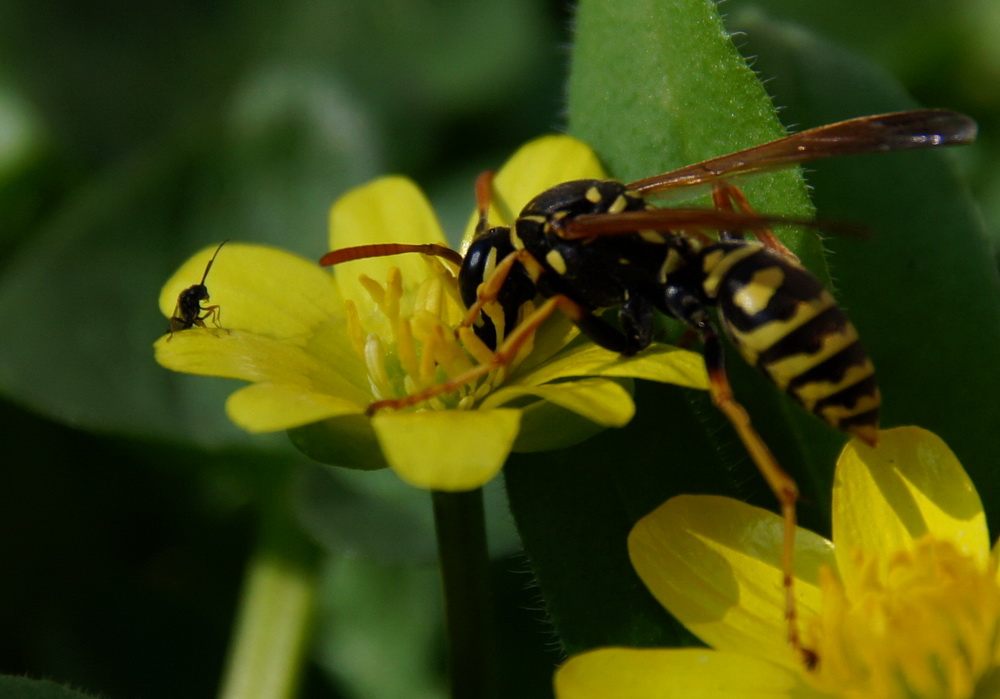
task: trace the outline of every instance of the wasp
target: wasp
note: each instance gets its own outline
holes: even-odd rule
[[[205,282],[210,270],[220,250],[228,241],[228,239],[221,242],[208,262],[200,282],[187,288],[180,293],[169,324],[169,340],[175,332],[189,329],[195,326],[207,328],[205,321],[209,319],[220,329],[220,309],[219,305],[203,306],[201,302],[211,300]]]
[[[492,361],[410,396],[373,403],[369,410],[407,407],[455,389],[510,363],[539,326],[556,311],[564,312],[592,342],[623,355],[633,355],[651,345],[656,311],[679,320],[700,337],[714,404],[727,416],[779,502],[785,526],[782,561],[789,640],[810,666],[818,659],[800,644],[791,579],[798,487],[777,462],[733,394],[724,368],[723,333],[748,363],[760,368],[773,384],[827,424],[874,446],[878,438],[880,395],[872,363],[849,319],[825,288],[770,231],[775,224],[819,225],[815,222],[758,214],[730,179],[835,156],[967,144],[975,140],[976,123],[962,114],[944,110],[912,110],[850,119],[796,133],[777,140],[626,184],[612,180],[577,180],[556,185],[530,200],[510,227],[490,227],[486,220],[491,184],[489,172],[477,181],[478,226],[465,256],[441,246],[371,245],[332,251],[320,263],[330,265],[363,258],[417,252],[444,257],[460,265],[458,284],[468,311],[463,321],[494,351]],[[660,208],[646,200],[651,195],[703,185],[711,186],[713,208]],[[617,323],[607,321],[602,312],[617,307]],[[540,296],[543,300],[531,314],[521,310]],[[488,304],[498,305],[502,312],[483,313]],[[719,330],[708,309],[717,308]]]

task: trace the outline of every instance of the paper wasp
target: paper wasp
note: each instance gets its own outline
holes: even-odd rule
[[[210,270],[220,250],[228,242],[228,238],[220,243],[207,264],[200,282],[187,288],[180,293],[169,324],[169,333],[170,337],[176,332],[189,329],[195,326],[207,328],[205,320],[210,319],[217,327],[221,328],[220,319],[220,309],[218,305],[207,306],[203,307],[201,302],[211,300],[205,282]]]
[[[975,140],[976,124],[965,115],[943,110],[915,110],[852,119],[799,132],[781,139],[627,184],[611,180],[581,180],[558,184],[529,201],[511,227],[489,227],[486,217],[491,189],[489,174],[477,181],[479,225],[465,256],[441,246],[371,245],[332,251],[320,260],[325,266],[357,259],[417,252],[439,256],[460,264],[458,283],[468,311],[462,323],[495,351],[492,361],[410,396],[373,403],[369,412],[415,405],[458,388],[510,363],[533,333],[556,309],[564,312],[594,343],[628,356],[651,344],[655,310],[681,321],[701,337],[713,401],[728,418],[779,501],[785,526],[782,562],[790,643],[812,664],[816,656],[801,647],[796,628],[792,575],[797,486],[778,464],[733,395],[723,366],[723,344],[708,309],[715,305],[723,330],[747,362],[760,368],[775,385],[828,424],[874,446],[878,438],[880,396],[872,364],[851,323],[827,290],[771,233],[770,225],[815,223],[756,213],[731,178],[834,156],[966,144]],[[714,208],[658,208],[645,200],[650,195],[697,185],[711,186]],[[601,310],[618,308],[618,325],[604,320]],[[526,318],[522,306],[539,297],[545,300]],[[490,304],[503,312],[483,313]]]

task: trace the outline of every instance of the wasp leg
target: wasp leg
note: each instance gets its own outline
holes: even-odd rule
[[[798,496],[798,488],[795,482],[779,464],[764,441],[753,427],[746,411],[735,399],[724,368],[722,344],[713,327],[709,332],[702,330],[703,350],[710,381],[710,392],[713,402],[732,424],[760,472],[779,501],[781,514],[784,521],[784,533],[782,551],[782,582],[785,593],[785,616],[788,628],[788,642],[802,657],[808,666],[814,666],[817,661],[814,653],[802,646],[798,630],[797,607],[794,592],[794,549],[796,525],[796,503]]]
[[[725,370],[723,344],[704,307],[690,294],[680,289],[672,288],[667,290],[665,301],[668,311],[697,331],[702,338],[704,358],[709,377],[709,390],[713,402],[733,426],[755,464],[779,502],[784,529],[781,564],[788,642],[800,655],[807,666],[814,667],[817,659],[814,652],[803,647],[798,630],[797,608],[794,592],[794,546],[797,521],[796,512],[798,488],[795,482],[781,467],[752,424],[746,411],[735,398]]]
[[[540,274],[544,271],[534,258],[524,251],[515,251],[503,258],[496,266],[487,279],[482,282],[477,290],[477,300],[469,308],[458,328],[471,328],[487,303],[496,301],[514,265],[519,262],[532,266],[532,270]]]
[[[501,293],[504,289],[516,264],[520,263],[526,275],[540,292],[542,287],[538,286],[539,280],[543,278],[546,272],[545,268],[526,250],[515,250],[502,259],[494,268],[491,274],[481,283],[476,291],[476,301],[470,305],[465,316],[456,331],[456,335],[460,335],[463,328],[471,328],[483,311],[485,305],[499,300]],[[558,290],[551,293],[543,294],[550,296],[559,295]]]
[[[757,214],[740,188],[723,181],[713,183],[712,197],[716,208],[721,210],[732,211],[738,210],[743,213],[750,214]],[[754,231],[756,238],[767,247],[787,257],[795,262],[799,262],[799,258],[778,239],[770,228],[761,228]],[[730,231],[721,236],[725,239],[744,239],[742,233],[735,233]]]
[[[682,349],[689,349],[694,342],[699,337],[699,333],[691,327],[687,327],[674,345]]]
[[[547,298],[534,312],[521,322],[494,353],[491,360],[487,363],[480,364],[447,380],[420,391],[401,398],[378,401],[369,405],[366,412],[369,416],[383,409],[400,409],[418,404],[436,396],[452,392],[488,374],[492,371],[508,366],[525,344],[545,321],[558,309],[563,312],[579,325],[585,324],[589,318],[597,319],[584,308],[563,294]]]
[[[646,348],[651,344],[654,325],[654,307],[644,295],[632,295],[622,306],[618,314],[619,322],[629,347],[626,351],[619,350],[622,354],[629,355]],[[601,343],[582,327],[581,329],[599,344]]]

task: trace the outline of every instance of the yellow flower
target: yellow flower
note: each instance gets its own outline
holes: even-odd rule
[[[293,440],[308,453],[330,463],[361,468],[391,466],[404,481],[425,488],[455,492],[480,487],[499,471],[512,448],[526,451],[555,448],[574,443],[607,426],[621,426],[631,419],[635,407],[620,377],[639,377],[705,389],[708,384],[700,355],[660,345],[627,360],[584,341],[570,344],[577,332],[566,319],[546,321],[529,349],[512,365],[454,393],[428,402],[419,410],[381,411],[369,419],[363,413],[371,402],[407,395],[465,370],[481,359],[484,347],[463,347],[453,333],[463,314],[453,269],[442,259],[410,254],[353,261],[337,266],[332,274],[312,261],[266,246],[230,243],[221,252],[206,282],[226,330],[194,328],[163,337],[155,343],[156,360],[174,371],[233,378],[252,383],[230,395],[225,408],[234,423],[251,432],[290,430]],[[376,243],[445,244],[441,228],[423,194],[408,179],[388,176],[345,194],[331,209],[329,249]],[[528,200],[552,185],[572,179],[604,177],[595,155],[582,142],[551,135],[526,144],[496,175],[490,225],[508,225]],[[188,260],[162,288],[159,305],[169,318],[180,292],[200,279],[213,246]]]
[[[786,644],[780,579],[781,519],[769,513],[723,497],[685,496],[672,499],[639,522],[629,537],[631,562],[654,597],[712,649],[652,649],[602,648],[573,657],[557,672],[556,684],[558,699],[584,699],[750,697],[846,697],[860,699],[1000,697],[1000,586],[995,549],[991,554],[982,505],[972,483],[948,447],[937,436],[915,427],[882,431],[880,445],[874,449],[852,440],[838,460],[833,497],[833,542],[800,528],[796,543],[796,585],[804,646],[817,654],[818,666],[808,670]]]

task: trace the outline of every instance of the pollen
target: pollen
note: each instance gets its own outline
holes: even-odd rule
[[[804,645],[815,652],[820,662],[807,676],[816,689],[840,697],[872,699],[953,699],[997,696],[1000,679],[1000,590],[994,558],[985,564],[957,550],[952,543],[928,537],[918,540],[913,550],[902,551],[889,558],[859,552],[854,556],[859,581],[847,588],[829,568],[821,572],[822,609],[816,617],[804,620]]]

